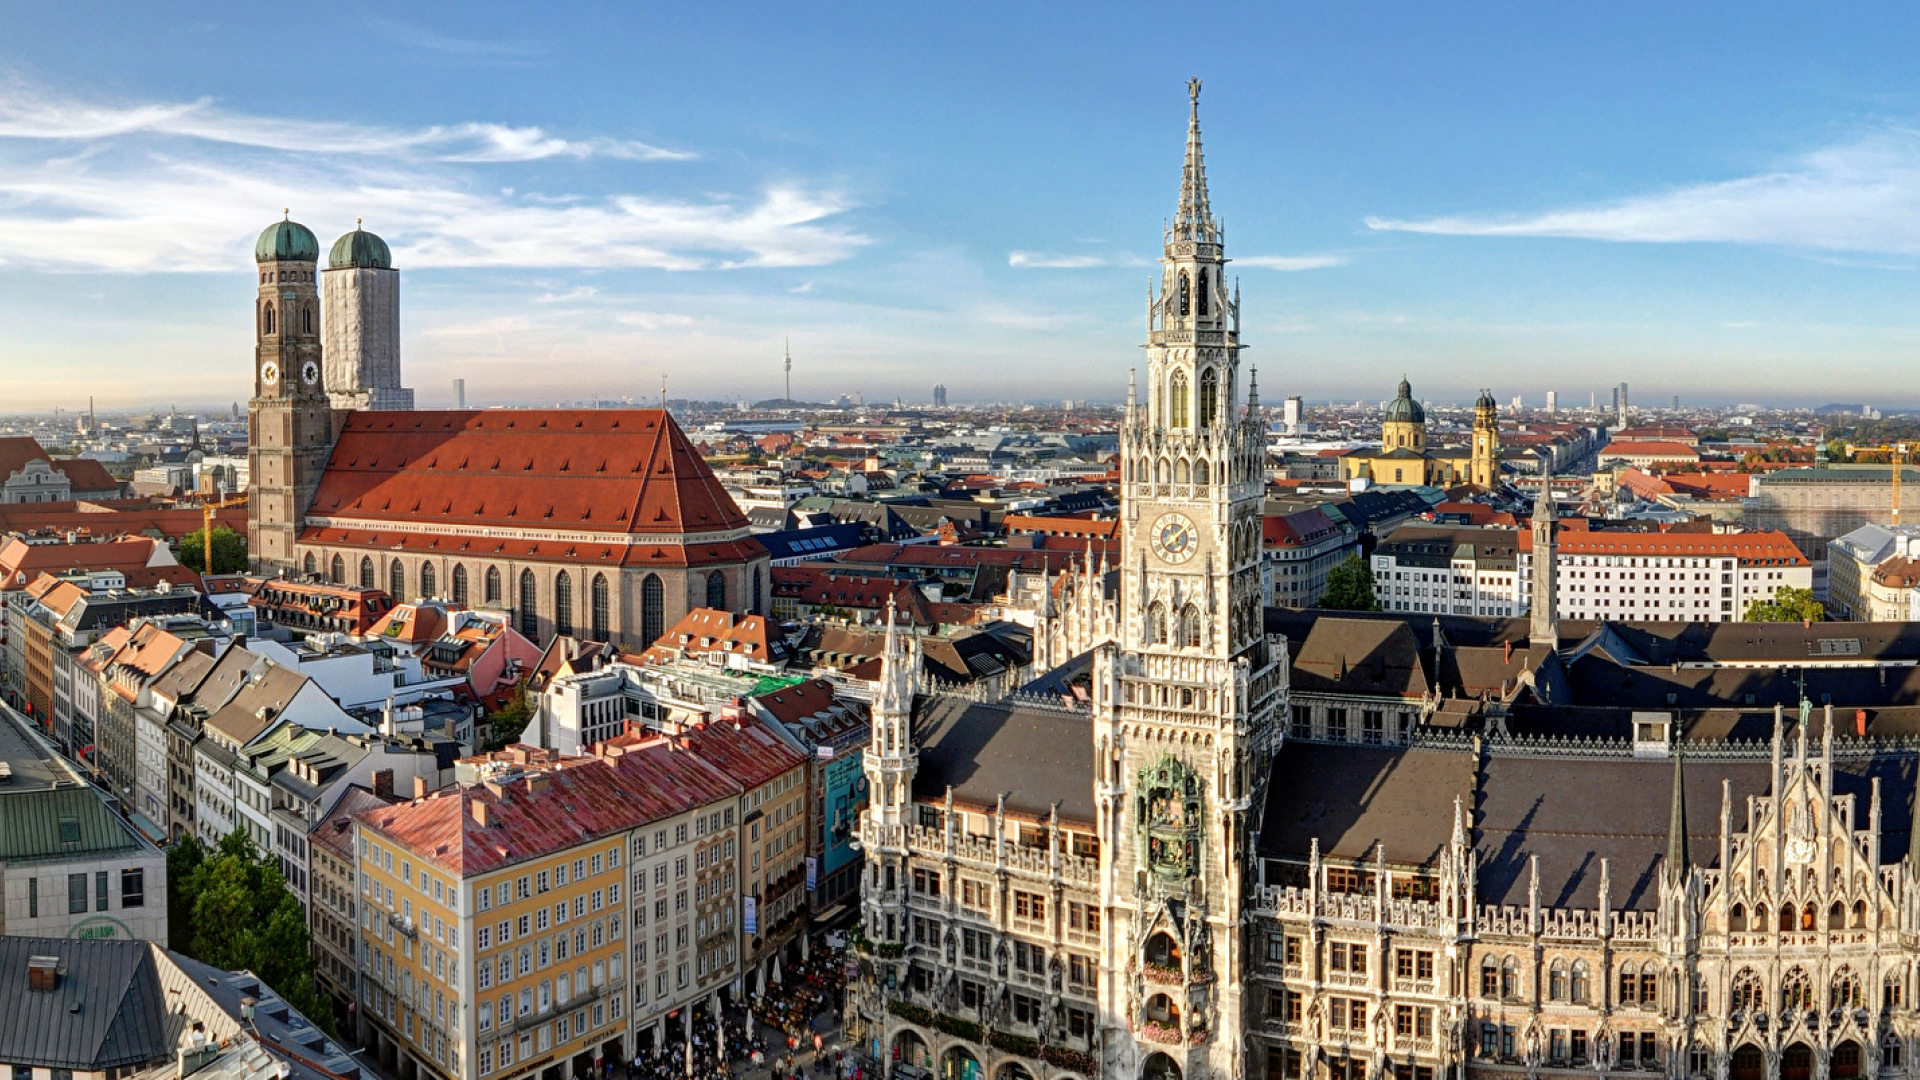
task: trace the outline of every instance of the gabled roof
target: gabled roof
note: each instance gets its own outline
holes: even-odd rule
[[[146,942],[0,937],[0,1059],[17,1066],[97,1072],[164,1061],[172,1052],[153,947]],[[31,991],[26,973],[30,956],[57,957],[59,970],[54,991]]]
[[[951,785],[957,803],[991,810],[1002,792],[1009,792],[1007,806],[1010,811],[1044,821],[1058,801],[1062,820],[1085,827],[1096,821],[1093,791],[1095,776],[1091,713],[977,702],[955,696],[938,695],[921,699],[916,708],[914,737],[920,763],[913,782],[913,797],[918,802],[939,803]]]
[[[1431,688],[1421,663],[1420,644],[1404,622],[1395,621],[1323,617],[1314,622],[1292,663],[1294,689],[1379,696],[1420,697]]]
[[[403,532],[413,523],[660,536],[747,528],[746,520],[672,417],[663,410],[471,410],[419,412],[354,412],[344,423],[309,512],[313,517],[384,521]]]

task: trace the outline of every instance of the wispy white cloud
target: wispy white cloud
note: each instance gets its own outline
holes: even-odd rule
[[[396,261],[408,267],[646,268],[675,269],[812,266],[843,260],[869,241],[836,219],[853,205],[845,195],[789,180],[752,193],[683,198],[637,193],[528,192],[490,185],[472,167],[478,161],[522,161],[570,153],[521,130],[482,124],[489,132],[464,141],[341,125],[225,116],[200,105],[144,105],[105,109],[21,93],[0,84],[0,264],[140,272],[229,270],[243,263],[263,220],[285,205],[324,235],[359,216],[396,246]],[[433,149],[433,154],[374,154],[383,145]]]
[[[1367,225],[1374,230],[1469,236],[1559,237],[1646,243],[1716,242],[1778,245],[1826,250],[1920,254],[1920,129],[1891,128],[1801,155],[1777,169],[1742,178],[1689,185],[1600,205],[1527,214],[1474,214],[1421,219],[1367,218]]]
[[[615,321],[623,325],[651,331],[672,328],[679,328],[693,325],[695,319],[683,314],[634,311],[621,313],[615,316]]]
[[[1350,260],[1344,255],[1314,255],[1276,256],[1237,256],[1232,259],[1233,265],[1255,267],[1287,272],[1304,271],[1346,265]]]
[[[657,147],[643,142],[600,137],[568,140],[538,127],[517,127],[485,121],[408,128],[252,116],[219,109],[210,99],[182,102],[105,105],[46,95],[14,82],[0,82],[0,138],[71,141],[86,141],[140,134],[175,137],[297,153],[333,155],[350,154],[413,157],[451,162],[500,163],[548,159],[604,157],[622,160],[687,160],[698,156],[694,152]]]
[[[448,35],[388,18],[371,18],[366,23],[377,33],[398,44],[429,51],[470,59],[492,61],[522,60],[547,53],[546,47],[536,42],[520,40],[491,40]]]
[[[574,303],[592,300],[598,295],[599,290],[593,286],[580,286],[561,292],[548,292],[534,298],[534,302],[544,304]]]
[[[1017,268],[1074,269],[1105,267],[1115,264],[1109,259],[1094,255],[1057,255],[1020,251],[1011,251],[1008,257],[1008,266]]]

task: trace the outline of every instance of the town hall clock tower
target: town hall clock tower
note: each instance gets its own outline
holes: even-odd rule
[[[1239,1077],[1246,1073],[1241,997],[1246,958],[1241,915],[1251,812],[1273,750],[1274,720],[1287,695],[1284,642],[1265,635],[1260,568],[1265,449],[1256,391],[1250,378],[1242,414],[1238,290],[1226,286],[1223,231],[1210,209],[1197,112],[1200,82],[1189,82],[1191,109],[1179,204],[1164,237],[1161,283],[1149,294],[1145,398],[1132,386],[1120,440],[1122,476],[1119,639],[1094,655],[1096,792],[1102,835],[1105,977],[1102,981],[1102,1076],[1170,1080]]]
[[[333,416],[323,380],[317,238],[304,225],[284,220],[265,229],[256,245],[257,271],[255,386],[249,405],[249,514],[248,563],[251,572],[273,575],[298,572],[295,547],[303,517],[314,496],[333,443]]]

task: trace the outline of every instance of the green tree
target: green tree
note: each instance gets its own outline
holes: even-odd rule
[[[1328,572],[1326,590],[1315,606],[1328,609],[1360,611],[1381,610],[1375,596],[1375,586],[1373,574],[1367,561],[1355,554]]]
[[[211,849],[188,837],[168,852],[170,946],[200,961],[227,970],[249,970],[330,1035],[334,1029],[332,1005],[315,984],[311,939],[304,912],[283,878],[277,860],[255,848],[244,832],[236,830]]]
[[[486,717],[487,733],[483,742],[483,750],[491,752],[511,745],[519,740],[531,718],[532,708],[524,681],[515,690],[510,701],[498,709],[490,712]]]
[[[213,558],[212,574],[242,573],[247,568],[247,542],[245,536],[226,526],[217,526],[212,530]],[[200,572],[206,572],[205,548],[206,534],[203,530],[195,530],[181,538],[176,547],[176,558],[183,565]]]
[[[1745,621],[1766,622],[1816,622],[1824,620],[1824,605],[1815,599],[1812,590],[1789,587],[1780,587],[1772,600],[1755,600],[1750,602],[1743,616]]]

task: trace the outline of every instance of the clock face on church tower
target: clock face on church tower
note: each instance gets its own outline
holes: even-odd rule
[[[302,366],[300,371],[302,382],[311,387],[317,382],[320,372],[319,365],[314,361],[308,359]]]
[[[263,382],[268,385],[278,384],[279,378],[279,367],[275,361],[270,360],[261,365],[261,377]]]
[[[1193,556],[1197,548],[1197,533],[1191,520],[1181,513],[1166,513],[1153,523],[1150,540],[1151,546],[1157,557],[1170,564],[1182,564]]]

